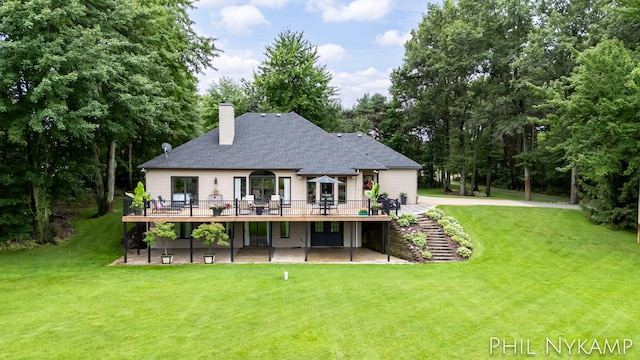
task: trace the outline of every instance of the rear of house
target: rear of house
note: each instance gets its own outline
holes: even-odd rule
[[[234,248],[247,247],[360,247],[367,244],[363,234],[368,226],[379,226],[391,220],[389,214],[376,214],[376,202],[367,198],[364,192],[371,181],[381,183],[381,192],[387,192],[390,198],[399,198],[401,193],[407,193],[407,204],[415,203],[417,196],[417,178],[420,165],[362,133],[346,134],[334,134],[328,133],[295,113],[248,113],[235,118],[232,104],[220,104],[220,127],[140,165],[146,176],[146,188],[153,200],[141,215],[134,215],[126,203],[123,222],[145,223],[150,224],[161,221],[175,222],[179,240],[171,247],[202,246],[189,240],[192,229],[201,223],[214,221],[224,223]]]

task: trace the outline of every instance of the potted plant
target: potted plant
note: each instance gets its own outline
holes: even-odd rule
[[[225,209],[229,209],[231,206],[230,202],[225,204],[215,204],[210,206],[210,209],[213,210],[213,214],[214,216],[218,216],[222,214],[222,213]]]
[[[214,188],[213,193],[214,195],[218,195],[219,192],[218,191],[217,185],[218,183],[217,177],[215,177],[214,180]]]
[[[400,195],[401,205],[406,205],[407,197],[407,193],[405,192],[401,192]]]
[[[377,201],[380,195],[380,184],[372,181],[371,188],[370,190],[365,190],[364,195],[375,202],[371,206],[371,212],[373,215],[377,215],[378,211],[378,210],[382,208]]]
[[[131,205],[131,209],[133,209],[135,215],[140,215],[145,205],[145,201],[150,201],[150,193],[145,190],[143,183],[139,181],[133,193],[129,192],[124,193],[132,199]]]
[[[153,246],[155,244],[156,240],[160,240],[163,246],[164,251],[161,257],[163,264],[171,264],[173,259],[173,255],[168,253],[166,245],[166,241],[175,240],[177,237],[173,223],[162,222],[158,222],[151,228],[146,232],[144,240],[149,246]]]
[[[362,215],[364,216],[368,215],[368,211],[365,209],[360,209],[358,213],[358,215]]]
[[[193,230],[192,234],[192,238],[200,240],[209,247],[209,252],[204,254],[204,260],[205,264],[212,264],[215,260],[215,254],[213,251],[213,245],[225,246],[229,246],[229,237],[223,225],[219,223],[212,222],[210,223],[203,223]]]

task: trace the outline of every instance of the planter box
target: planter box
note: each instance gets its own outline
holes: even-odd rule
[[[215,254],[204,254],[204,263],[207,264],[213,264],[215,261]]]
[[[166,255],[162,254],[164,255],[161,255],[162,264],[171,264],[173,261],[173,256],[172,254]]]

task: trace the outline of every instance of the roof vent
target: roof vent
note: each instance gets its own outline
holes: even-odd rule
[[[281,117],[281,115],[282,114],[278,113],[277,112],[276,117]]]
[[[357,135],[358,137],[362,137],[362,133],[358,133]]]
[[[266,117],[266,114],[265,113],[261,113],[261,117]]]
[[[342,137],[342,135],[343,134],[339,133],[338,132],[337,137]]]

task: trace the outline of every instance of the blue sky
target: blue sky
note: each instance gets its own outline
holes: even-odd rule
[[[403,43],[409,39],[411,30],[417,27],[427,9],[428,0],[243,0],[199,0],[193,4],[197,7],[189,12],[194,23],[194,27],[199,34],[217,38],[216,47],[224,51],[214,60],[213,65],[217,70],[210,69],[200,77],[199,91],[204,92],[211,84],[224,76],[237,80],[242,78],[251,79],[254,71],[263,59],[266,46],[273,45],[278,34],[285,29],[304,32],[304,37],[317,47],[320,55],[319,63],[324,64],[333,77],[332,85],[337,87],[342,105],[347,108],[351,107],[366,93],[372,94],[377,92],[388,96],[391,69],[401,66],[404,53]]]

